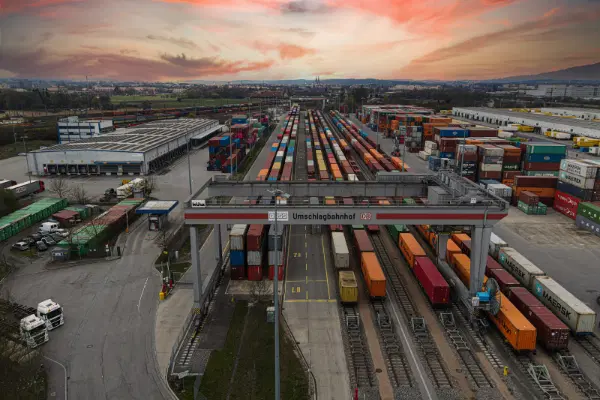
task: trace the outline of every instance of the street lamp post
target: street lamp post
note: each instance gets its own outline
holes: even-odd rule
[[[27,139],[27,136],[23,136],[22,138],[24,147],[26,161],[27,165],[27,169],[29,178],[29,183],[31,183],[31,173],[29,165],[27,153],[27,149],[25,139]]]
[[[190,153],[191,151],[191,136],[187,142],[187,153],[188,169],[189,189],[189,194],[192,195],[192,190],[193,192],[192,186],[191,167]]]

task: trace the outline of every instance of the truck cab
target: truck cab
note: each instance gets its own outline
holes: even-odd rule
[[[52,330],[59,327],[64,324],[64,316],[62,308],[59,304],[50,299],[48,299],[39,303],[37,309],[37,315],[45,324],[48,330]]]
[[[26,343],[29,348],[35,348],[45,343],[49,340],[48,331],[45,324],[43,320],[32,314],[28,316],[21,319],[19,328],[20,332],[21,339]]]

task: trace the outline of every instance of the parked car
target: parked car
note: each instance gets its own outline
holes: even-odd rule
[[[51,237],[51,238],[57,243],[61,242],[65,237],[56,233],[53,233],[47,236]]]
[[[37,233],[34,233],[28,236],[28,237],[34,240],[34,242],[40,241],[43,236],[41,234]]]
[[[56,241],[50,236],[46,236],[42,238],[42,240],[47,246],[51,246],[56,244]]]
[[[36,247],[38,251],[45,251],[49,248],[48,247],[43,241],[40,241],[36,242]]]
[[[64,238],[69,236],[69,232],[67,230],[63,229],[59,229],[53,232],[52,231],[52,235],[57,235],[61,237],[62,238]]]
[[[21,241],[14,244],[13,243],[12,249],[15,249],[21,251],[25,251],[29,249],[29,244],[23,241]]]
[[[37,241],[32,238],[28,236],[22,239],[23,240],[21,241],[26,243],[30,246],[36,245],[35,244],[36,242]]]

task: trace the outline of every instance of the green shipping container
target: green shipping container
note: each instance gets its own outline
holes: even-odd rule
[[[600,206],[587,202],[582,202],[578,204],[577,215],[581,215],[590,220],[600,224]]]
[[[67,206],[67,200],[63,199],[49,198],[44,198],[30,205],[1,218],[0,219],[0,226],[4,226],[2,229],[2,233],[0,236],[0,240],[6,240],[16,235],[25,229],[41,221],[56,212],[61,210]]]
[[[538,205],[536,206],[530,206],[526,204],[519,200],[518,205],[518,209],[525,213],[529,215],[546,215],[547,211],[547,206],[542,203],[538,203]]]
[[[352,225],[351,228],[351,232],[352,232],[356,230],[364,230],[364,226],[362,225]]]
[[[520,169],[520,163],[510,163],[506,164],[503,164],[503,168],[502,166],[503,171],[519,171]]]
[[[400,224],[398,225],[387,225],[386,227],[388,231],[394,240],[395,243],[398,243],[399,238],[399,234],[402,233],[407,232],[408,230],[405,225]]]
[[[410,198],[405,198],[402,200],[403,204],[416,204],[416,201],[414,199]]]
[[[528,176],[541,176],[539,177],[547,176],[551,176],[555,177],[559,176],[559,171],[524,171],[525,175]]]
[[[557,144],[547,144],[533,143],[528,145],[527,143],[526,154],[553,154],[564,155],[567,153],[567,149],[565,145]]]

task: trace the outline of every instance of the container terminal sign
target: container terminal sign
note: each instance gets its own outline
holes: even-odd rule
[[[321,222],[325,224],[340,222],[366,221],[370,221],[372,218],[372,213],[364,213],[346,212],[342,213],[328,212],[304,212],[282,211],[277,211],[277,221],[286,222],[290,221],[299,222],[305,222],[310,223]],[[268,216],[269,223],[275,221],[275,211],[269,211]]]

